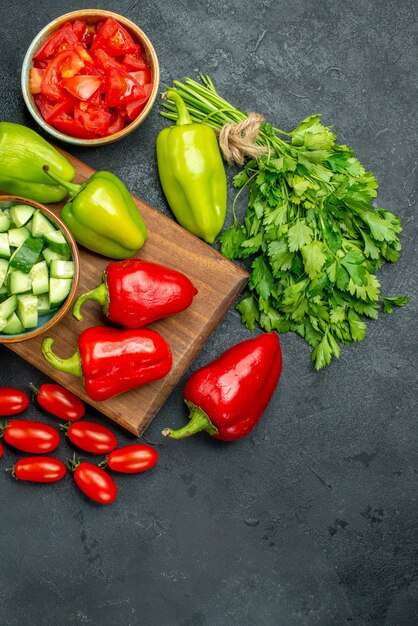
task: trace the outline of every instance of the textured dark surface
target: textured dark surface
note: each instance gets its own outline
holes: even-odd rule
[[[202,435],[181,443],[162,440],[161,427],[185,422],[180,384],[147,431],[144,439],[158,446],[161,461],[155,470],[143,476],[117,477],[121,497],[109,509],[87,503],[68,477],[61,485],[40,487],[15,483],[4,471],[18,456],[9,448],[1,462],[0,489],[0,624],[7,626],[62,626],[77,624],[173,626],[416,625],[418,620],[417,533],[417,391],[416,278],[417,274],[416,179],[416,115],[414,19],[417,15],[412,0],[317,1],[301,0],[207,0],[163,0],[102,2],[100,7],[120,12],[141,25],[155,44],[161,63],[162,89],[170,80],[203,71],[210,73],[222,94],[244,109],[260,111],[282,128],[291,128],[306,115],[320,111],[326,124],[332,124],[340,142],[347,142],[380,181],[379,205],[394,210],[404,219],[403,252],[399,264],[383,268],[379,274],[384,294],[405,293],[411,297],[410,306],[370,324],[365,342],[343,350],[340,360],[321,373],[313,373],[307,347],[294,335],[283,335],[284,373],[274,398],[254,434],[237,444],[223,445]],[[35,127],[20,97],[19,74],[24,53],[32,37],[52,18],[81,6],[73,1],[3,3],[0,30],[0,118]],[[108,168],[121,176],[136,195],[167,213],[157,178],[154,150],[156,134],[164,125],[156,106],[144,125],[124,142],[95,150],[72,150],[94,168]],[[232,308],[191,369],[198,367],[249,334]],[[46,378],[2,347],[0,384],[26,387],[29,381],[42,384]],[[32,404],[26,416],[53,422]],[[58,456],[64,458],[73,451],[63,443]],[[117,430],[120,442],[131,442],[133,438]],[[100,415],[89,410],[90,418],[104,423]]]

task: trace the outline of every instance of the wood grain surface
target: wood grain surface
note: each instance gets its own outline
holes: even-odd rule
[[[42,337],[6,346],[53,379],[66,387],[107,416],[135,435],[141,435],[205,343],[246,283],[248,275],[240,268],[226,259],[216,251],[155,209],[135,198],[135,202],[147,226],[149,237],[137,257],[157,262],[185,273],[192,281],[199,291],[189,309],[172,317],[154,323],[150,326],[160,332],[170,345],[173,353],[173,368],[165,378],[102,402],[94,402],[85,395],[83,381],[69,374],[59,372],[46,363],[41,353]],[[71,356],[77,345],[77,337],[86,327],[106,323],[99,304],[91,301],[83,305],[83,322],[77,322],[69,312],[59,324],[46,333],[55,339],[54,351],[63,358]],[[102,273],[109,260],[80,247],[80,278],[78,295],[100,284]],[[82,182],[95,172],[90,167],[61,150],[76,168],[76,182]],[[58,213],[63,204],[47,205]]]

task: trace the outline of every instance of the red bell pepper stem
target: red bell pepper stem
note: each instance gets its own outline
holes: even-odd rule
[[[72,312],[74,317],[80,321],[84,318],[81,313],[81,307],[85,301],[90,300],[94,300],[100,303],[104,308],[105,315],[109,304],[108,292],[105,283],[101,283],[98,287],[84,293],[79,297],[74,305]]]
[[[212,422],[206,412],[191,402],[186,400],[185,402],[190,411],[189,418],[189,422],[181,428],[177,430],[173,430],[169,428],[165,428],[162,432],[163,436],[175,439],[182,439],[193,435],[199,432],[204,431],[208,432],[210,435],[214,435],[218,434],[218,430]]]
[[[60,371],[72,374],[79,377],[83,376],[80,353],[79,354],[78,348],[71,357],[67,359],[60,358],[51,350],[54,343],[54,338],[46,337],[42,342],[42,353],[47,362],[56,369]]]

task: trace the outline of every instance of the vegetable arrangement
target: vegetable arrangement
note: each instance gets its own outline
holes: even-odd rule
[[[112,135],[136,119],[148,100],[152,90],[151,70],[142,54],[140,45],[136,43],[126,29],[111,16],[104,21],[92,25],[81,19],[65,24],[48,38],[34,56],[34,65],[31,69],[29,87],[37,106],[46,122],[62,133],[75,137],[90,139]]]
[[[15,204],[4,210],[0,209],[0,334],[17,334],[37,326],[41,318],[55,312],[67,297],[71,289],[74,276],[74,264],[71,258],[70,248],[62,232],[40,211],[29,205]]]
[[[250,153],[254,155],[233,179],[234,186],[239,189],[237,196],[248,187],[249,201],[243,224],[238,221],[233,203],[234,223],[220,237],[222,254],[231,259],[252,258],[248,294],[238,305],[244,324],[252,331],[257,322],[265,331],[296,332],[313,348],[312,359],[316,369],[320,369],[340,355],[340,345],[363,340],[366,330],[365,316],[376,320],[381,305],[384,312],[392,312],[394,306],[403,306],[409,300],[405,297],[382,297],[376,272],[385,261],[397,262],[401,246],[399,238],[401,227],[399,218],[387,210],[375,208],[372,203],[376,195],[377,182],[373,175],[364,168],[347,146],[338,144],[329,127],[324,126],[316,114],[306,119],[288,134],[267,123],[260,124],[256,137],[256,145],[250,143]],[[202,84],[187,78],[184,84],[176,80],[167,95],[173,102],[164,102],[165,111],[161,114],[172,120],[179,120],[177,101],[171,95],[182,98],[192,119],[219,131],[226,125],[244,123],[248,116],[219,96],[210,78],[202,75]],[[238,152],[238,162],[249,152],[244,125],[238,138],[248,151]]]
[[[28,385],[35,391],[38,403],[49,413],[65,421],[60,427],[74,446],[90,454],[107,455],[96,465],[90,462],[81,461],[74,452],[73,459],[67,459],[67,464],[79,489],[90,499],[100,504],[109,504],[115,501],[118,494],[117,486],[111,475],[106,472],[104,468],[120,473],[135,474],[147,471],[156,465],[158,460],[158,452],[151,446],[144,444],[136,444],[120,447],[115,436],[110,429],[95,422],[84,421],[85,407],[79,398],[60,385],[45,383],[38,390],[33,384]],[[14,478],[21,481],[40,483],[53,483],[63,480],[67,473],[66,466],[60,459],[46,455],[57,449],[60,443],[60,435],[57,429],[45,423],[33,420],[21,419],[11,419],[0,426],[0,435],[5,443],[19,451],[26,452],[32,455],[18,460],[9,470]],[[0,416],[8,416],[18,414],[26,410],[29,404],[29,397],[23,390],[12,388],[0,388]],[[0,458],[4,457],[4,448],[0,442]]]

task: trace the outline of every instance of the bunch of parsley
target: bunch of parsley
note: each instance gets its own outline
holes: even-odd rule
[[[376,196],[377,183],[373,175],[366,171],[347,146],[337,144],[330,128],[322,125],[318,115],[306,118],[292,133],[284,133],[266,123],[261,126],[257,143],[267,148],[267,154],[248,161],[232,181],[240,193],[247,187],[249,191],[249,200],[243,224],[238,222],[233,204],[234,222],[220,237],[222,254],[231,259],[251,258],[251,270],[247,294],[237,307],[241,314],[243,323],[252,331],[257,324],[266,331],[296,332],[313,348],[312,359],[317,370],[329,364],[332,358],[340,356],[340,345],[363,340],[366,330],[365,318],[377,319],[380,307],[387,313],[392,313],[395,306],[403,306],[409,300],[405,297],[382,297],[376,273],[384,261],[397,262],[401,246],[398,236],[402,229],[399,218],[389,211],[374,207],[371,203]],[[205,86],[189,79],[183,84],[175,81],[175,86],[185,100],[193,117],[218,129],[225,123],[246,119],[245,115],[218,96],[209,77],[202,77]],[[175,120],[175,113],[168,103],[165,116]]]

